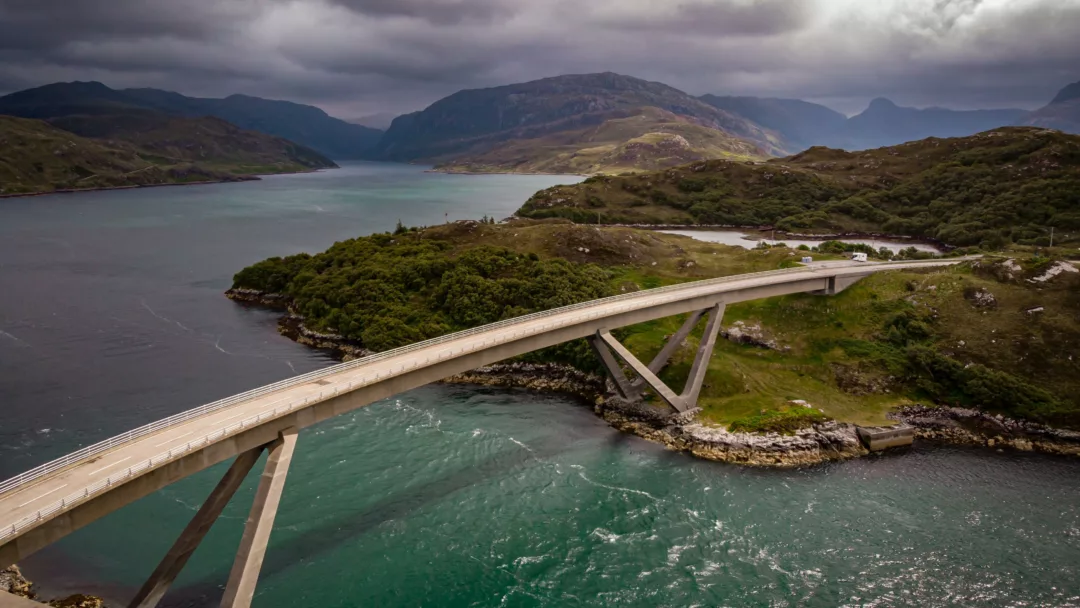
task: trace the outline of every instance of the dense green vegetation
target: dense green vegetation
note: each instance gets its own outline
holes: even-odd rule
[[[1004,128],[970,137],[944,140],[932,139],[858,153],[816,148],[795,156],[761,163],[722,161],[698,162],[654,174],[591,178],[576,186],[560,186],[536,193],[519,211],[519,215],[532,218],[561,217],[584,223],[615,223],[764,226],[795,232],[878,232],[934,239],[956,246],[974,246],[997,251],[1012,243],[1036,246],[1049,246],[1051,226],[1055,229],[1055,245],[1080,243],[1080,137],[1036,128]]]
[[[233,282],[238,286],[288,295],[308,326],[359,341],[370,350],[382,351],[462,329],[610,295],[609,273],[594,264],[575,264],[559,258],[541,260],[537,255],[520,254],[504,247],[478,246],[451,256],[452,245],[446,241],[414,238],[407,232],[400,235],[378,234],[337,243],[323,254],[271,258],[240,271]],[[573,357],[575,349],[562,349]]]
[[[735,429],[786,433],[825,418],[872,424],[887,423],[883,415],[895,406],[916,402],[969,406],[1061,426],[1080,427],[1080,391],[1076,391],[1080,363],[1065,356],[1080,351],[1080,272],[1063,271],[1046,281],[1035,281],[1058,263],[1044,258],[978,262],[934,271],[881,273],[868,278],[836,296],[795,295],[729,305],[723,321],[727,329],[741,323],[761,335],[756,340],[720,339],[708,370],[700,402],[705,420]],[[292,307],[312,329],[339,333],[376,351],[441,334],[565,304],[682,281],[791,266],[798,253],[785,247],[747,250],[630,228],[595,228],[557,221],[465,222],[424,229],[408,229],[341,242],[321,254],[272,258],[238,272],[234,286],[289,295]],[[643,360],[650,360],[684,319],[674,316],[620,329],[619,338]],[[578,341],[527,355],[527,360],[565,362],[587,371],[598,371],[587,345]],[[659,375],[673,388],[681,387],[691,367],[700,326]],[[839,257],[819,252],[816,259]],[[811,407],[790,404],[804,399]]]

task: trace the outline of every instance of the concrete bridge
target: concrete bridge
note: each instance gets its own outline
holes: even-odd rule
[[[573,339],[589,338],[621,394],[628,395],[647,384],[677,413],[694,409],[726,304],[796,293],[835,294],[864,277],[883,270],[930,268],[959,263],[954,259],[912,262],[823,264],[815,266],[724,277],[620,295],[520,317],[460,332],[309,373],[183,412],[90,446],[0,483],[0,565],[7,566],[105,515],[178,480],[233,457],[233,464],[130,605],[140,607],[155,606],[265,449],[269,453],[221,606],[249,606],[299,430],[396,394],[460,373]],[[689,312],[688,320],[648,366],[638,360],[611,336],[608,330]],[[709,319],[685,389],[677,394],[655,375],[704,316]],[[638,376],[633,382],[625,376],[617,358]]]

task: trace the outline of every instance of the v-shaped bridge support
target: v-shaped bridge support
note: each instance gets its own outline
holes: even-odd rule
[[[590,341],[615,385],[618,393],[625,398],[632,398],[645,383],[656,392],[669,406],[681,413],[696,407],[710,358],[713,352],[720,327],[725,305],[721,303],[711,308],[692,313],[683,325],[669,340],[649,365],[643,364],[606,330],[600,330]],[[706,313],[709,318],[699,347],[682,393],[678,395],[656,375],[666,365],[670,358]],[[632,369],[638,377],[632,382],[628,379],[619,365],[616,357]]]

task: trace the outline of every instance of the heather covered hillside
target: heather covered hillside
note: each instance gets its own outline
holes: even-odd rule
[[[860,153],[816,147],[796,156],[762,162],[702,161],[651,174],[616,177],[594,177],[576,186],[560,186],[536,193],[518,212],[525,218],[563,217],[581,222],[597,222],[598,212],[604,223],[767,225],[794,232],[876,232],[936,239],[951,245],[998,249],[1010,243],[1047,246],[1052,226],[1056,231],[1055,244],[1080,243],[1080,138],[1044,128],[1003,128],[964,138],[930,139]]]

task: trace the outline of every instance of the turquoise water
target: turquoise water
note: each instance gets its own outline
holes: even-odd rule
[[[438,385],[421,388],[303,431],[255,600],[255,606],[1072,606],[1080,605],[1080,461],[1039,456],[921,445],[907,452],[794,471],[751,470],[701,461],[616,432],[575,399],[517,391]],[[0,201],[0,396],[0,477],[145,421],[332,362],[275,334],[276,315],[237,307],[220,296],[235,269],[268,255],[324,249],[333,240],[390,228],[396,223],[437,223],[444,215],[505,217],[533,191],[567,179],[511,176],[443,176],[407,166],[356,164],[330,173],[278,177],[250,184],[114,192]],[[157,563],[223,471],[223,465],[173,485],[83,529],[24,562],[26,571],[54,593],[90,590],[123,604]],[[252,475],[188,566],[163,605],[216,607],[257,480]]]

